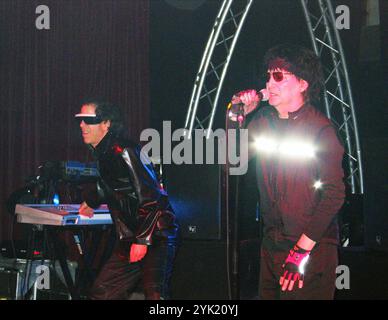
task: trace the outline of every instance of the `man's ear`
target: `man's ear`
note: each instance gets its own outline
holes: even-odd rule
[[[107,130],[108,132],[111,125],[111,121],[109,120],[105,120],[107,121],[103,121],[104,127],[106,128],[106,132]]]
[[[302,79],[300,79],[300,89],[301,93],[306,92],[309,86],[309,84],[306,80]]]

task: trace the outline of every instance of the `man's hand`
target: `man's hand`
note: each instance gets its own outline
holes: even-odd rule
[[[282,288],[282,292],[287,290],[292,291],[294,287],[295,282],[298,282],[298,287],[300,290],[303,286],[305,266],[307,264],[309,257],[311,251],[306,250],[302,249],[296,245],[291,249],[282,267],[284,270],[284,274],[280,277],[280,281],[279,283]]]
[[[83,202],[80,206],[79,210],[79,214],[91,218],[93,217],[94,213],[93,209],[88,206],[86,202]]]
[[[253,89],[249,89],[240,92],[234,95],[231,102],[233,105],[242,103],[244,106],[244,111],[247,115],[248,114],[254,110],[257,106],[259,102],[259,97],[257,92]]]
[[[141,260],[142,259],[143,259],[147,252],[147,247],[146,245],[136,244],[132,244],[130,250],[130,255],[129,259],[130,263],[133,263]]]

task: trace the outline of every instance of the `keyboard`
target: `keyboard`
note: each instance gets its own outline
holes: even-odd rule
[[[17,216],[17,222],[22,223],[44,225],[66,226],[77,225],[93,225],[112,224],[112,220],[107,205],[105,204],[94,210],[94,214],[91,218],[84,216],[78,214],[80,204],[61,204],[57,205],[51,204],[17,204],[15,208],[15,213]]]

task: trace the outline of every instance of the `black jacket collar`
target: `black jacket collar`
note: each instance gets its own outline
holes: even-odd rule
[[[114,137],[112,133],[108,131],[108,132],[103,138],[98,145],[94,148],[92,146],[92,150],[93,156],[97,159],[99,158],[109,150],[113,143],[114,139]]]
[[[301,114],[310,109],[311,105],[308,103],[304,103],[300,108],[293,112],[289,112],[288,114],[290,119],[294,120],[298,118]]]

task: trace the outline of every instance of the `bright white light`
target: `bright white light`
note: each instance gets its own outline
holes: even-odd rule
[[[278,143],[273,139],[265,137],[260,137],[255,139],[255,146],[257,150],[266,152],[267,153],[272,153],[277,149],[278,145]]]
[[[295,158],[300,158],[304,159],[313,158],[315,155],[315,149],[311,144],[296,140],[285,140],[280,144],[279,149],[280,154],[284,156]]]
[[[321,181],[319,180],[315,182],[313,186],[314,186],[315,189],[320,189],[322,186],[323,185]]]
[[[268,153],[275,153],[283,157],[299,159],[312,159],[315,155],[315,147],[311,144],[302,140],[294,139],[278,139],[266,137],[262,136],[255,139],[255,146],[257,150],[263,152]]]

